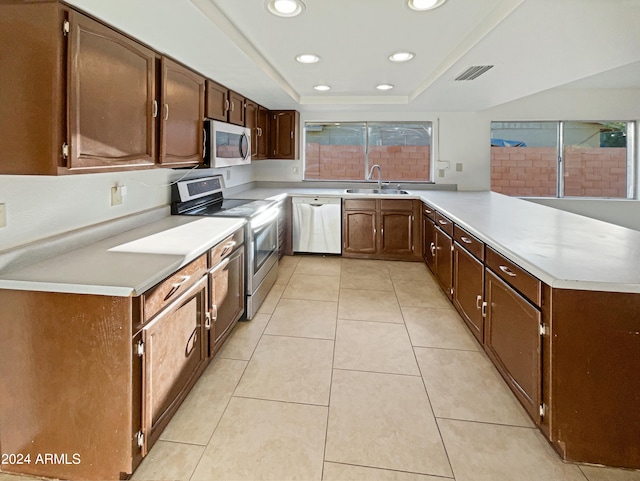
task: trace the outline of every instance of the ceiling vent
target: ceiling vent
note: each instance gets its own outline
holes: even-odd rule
[[[481,75],[485,73],[489,70],[495,66],[492,65],[486,65],[482,66],[474,66],[470,67],[460,74],[453,80],[458,81],[464,81],[473,80],[477,78]]]

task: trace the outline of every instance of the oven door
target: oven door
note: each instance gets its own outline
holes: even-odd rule
[[[248,270],[247,281],[247,293],[250,295],[255,291],[277,261],[278,237],[278,209],[269,209],[261,215],[250,221],[249,226],[248,260],[247,265]]]

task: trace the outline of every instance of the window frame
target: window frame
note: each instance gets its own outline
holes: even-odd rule
[[[581,119],[577,120],[560,120],[556,121],[552,120],[528,120],[508,121],[494,120],[490,121],[490,131],[492,136],[494,123],[507,123],[516,124],[539,123],[552,123],[556,125],[556,191],[555,196],[526,196],[520,195],[516,197],[543,198],[590,199],[635,199],[637,194],[636,169],[636,133],[637,123],[633,120],[588,120]],[[626,123],[626,197],[605,197],[583,196],[569,196],[565,195],[565,167],[566,163],[565,154],[565,128],[567,124],[574,123],[608,123],[611,122]],[[490,154],[490,170],[492,168]],[[491,184],[494,179],[490,179]],[[491,191],[494,188],[490,186]]]
[[[370,152],[369,137],[370,126],[374,125],[397,124],[427,126],[429,134],[429,156],[428,179],[414,180],[396,180],[385,177],[384,182],[399,183],[413,183],[417,184],[422,183],[435,183],[434,178],[434,128],[434,122],[430,120],[413,120],[409,121],[399,120],[395,121],[391,120],[374,120],[368,121],[364,120],[334,121],[309,121],[304,122],[303,126],[304,158],[302,168],[302,182],[371,182],[367,179],[367,175],[372,165],[377,163],[371,161],[369,156]],[[364,169],[362,179],[310,179],[306,178],[307,166],[307,141],[308,143],[307,128],[308,125],[321,125],[332,126],[346,124],[364,125]]]

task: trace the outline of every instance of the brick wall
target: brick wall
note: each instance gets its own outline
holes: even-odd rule
[[[363,180],[366,174],[365,169],[365,155],[362,147],[358,146],[338,145],[325,145],[314,143],[308,143],[306,147],[305,170],[305,179],[338,180]],[[430,162],[430,148],[426,146],[386,146],[384,147],[371,147],[369,153],[369,165],[378,164],[382,167],[382,181],[422,181],[429,180]]]
[[[556,196],[556,147],[491,147],[491,190],[508,195],[519,196]],[[626,197],[626,148],[591,148],[569,147],[565,149],[565,196]]]

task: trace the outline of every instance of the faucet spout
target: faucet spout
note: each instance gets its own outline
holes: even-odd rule
[[[382,182],[381,178],[382,178],[381,166],[378,164],[374,164],[371,168],[367,177],[367,181],[372,179],[374,170],[377,168],[378,172],[378,189],[381,190],[382,188]]]

